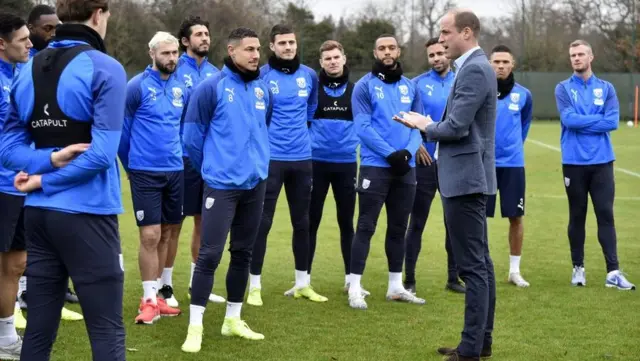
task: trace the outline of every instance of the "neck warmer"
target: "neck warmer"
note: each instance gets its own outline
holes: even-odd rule
[[[271,68],[273,68],[286,74],[293,74],[299,69],[300,65],[300,60],[297,54],[293,59],[289,60],[282,59],[277,57],[273,53],[270,57],[268,61]]]
[[[390,84],[398,82],[403,74],[401,63],[396,61],[394,69],[393,66],[388,66],[384,65],[381,61],[377,60],[373,63],[372,73],[384,82]]]
[[[246,83],[248,83],[258,78],[260,74],[259,68],[254,71],[244,70],[240,70],[230,57],[225,57],[224,62],[225,66],[235,73]]]
[[[99,34],[94,30],[86,25],[74,23],[64,24],[57,27],[54,40],[58,41],[67,40],[73,40],[87,42],[91,47],[106,54],[106,48],[103,40]]]
[[[498,99],[502,99],[506,97],[511,91],[515,84],[514,76],[511,72],[508,77],[505,79],[498,79],[497,82],[498,95]]]
[[[344,66],[343,73],[340,77],[332,77],[327,74],[324,69],[321,69],[319,76],[319,83],[324,86],[334,89],[341,87],[349,81],[349,74],[350,72],[347,66]]]

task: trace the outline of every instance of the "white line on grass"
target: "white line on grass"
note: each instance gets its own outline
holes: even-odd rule
[[[527,141],[542,147],[559,152],[561,151],[561,149],[557,147],[538,141],[534,139],[527,139]],[[614,170],[618,171],[625,174],[638,178],[640,178],[640,173],[634,172],[633,171],[622,168],[615,166],[614,165]]]
[[[536,198],[557,199],[561,199],[566,200],[568,196],[564,195],[538,195],[532,196],[534,195],[530,196],[529,195],[529,199]],[[616,201],[620,200],[627,201],[640,201],[640,197],[626,196],[628,197],[620,196],[616,196],[615,199]]]

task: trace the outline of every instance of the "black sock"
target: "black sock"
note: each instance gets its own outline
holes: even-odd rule
[[[415,278],[415,274],[413,273],[406,273],[405,275],[405,279],[404,283],[409,284],[414,284],[416,283]]]

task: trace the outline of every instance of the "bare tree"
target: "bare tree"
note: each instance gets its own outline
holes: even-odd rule
[[[286,0],[249,0],[247,4],[249,8],[253,9],[254,13],[260,15],[255,17],[257,29],[254,29],[259,32],[265,28],[269,28],[272,26],[283,17],[286,7]]]
[[[594,1],[565,0],[561,3],[566,7],[567,18],[571,23],[571,30],[573,37],[578,37],[582,31],[586,30],[587,27],[591,26],[590,21],[590,15],[596,10],[595,8],[598,4]]]
[[[457,6],[455,0],[417,0],[418,4],[417,5],[418,18],[421,19],[421,25],[426,32],[427,37],[431,38],[437,35],[438,31],[438,21],[450,10]]]
[[[140,70],[140,64],[148,64],[150,61],[148,53],[148,49],[146,45],[156,31],[164,27],[162,23],[155,18],[146,16],[146,8],[144,2],[129,0],[111,0],[110,9],[112,14],[109,20],[107,36],[105,40],[107,49],[111,55],[118,59],[125,68],[131,72]]]

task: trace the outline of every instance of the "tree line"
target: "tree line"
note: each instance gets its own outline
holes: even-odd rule
[[[282,0],[110,0],[111,14],[106,42],[109,53],[120,61],[129,73],[139,72],[150,62],[147,44],[155,32],[161,30],[176,33],[183,18],[189,15],[198,15],[210,22],[211,46],[210,61],[219,66],[226,54],[225,45],[227,36],[231,29],[240,26],[251,27],[260,34],[264,63],[269,55],[269,30],[276,23],[287,23],[293,27],[298,37],[298,50],[303,64],[319,70],[319,47],[325,40],[336,39],[344,45],[350,68],[359,71],[371,69],[373,44],[378,34],[391,33],[398,37],[403,51],[402,65],[406,73],[418,73],[428,68],[423,44],[430,37],[438,35],[438,20],[447,10],[456,6],[455,0],[396,0],[372,2],[358,9],[352,9],[349,16],[336,19],[329,17],[316,19],[306,1],[289,2]],[[504,44],[510,47],[516,56],[518,71],[563,72],[569,71],[568,44],[579,37],[592,43],[595,55],[594,70],[598,72],[640,72],[640,0],[511,0],[513,6],[508,14],[496,17],[481,19],[483,28],[480,43],[487,53],[494,45]],[[52,0],[0,0],[0,6],[24,15],[37,3],[56,3]]]

